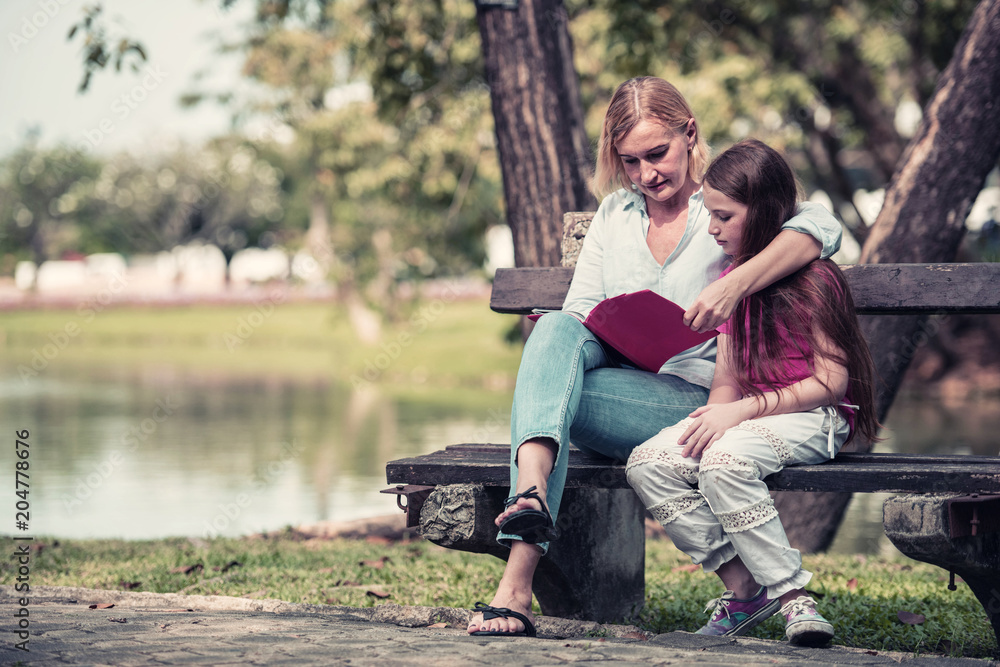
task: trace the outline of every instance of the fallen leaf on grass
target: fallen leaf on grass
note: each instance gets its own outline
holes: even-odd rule
[[[923,615],[901,610],[897,614],[898,619],[905,624],[912,625],[920,625],[924,623],[926,619]]]
[[[445,628],[449,627],[447,623],[439,622],[440,623],[435,623],[427,626],[427,628],[434,629],[438,629]]]
[[[119,580],[119,587],[126,590],[130,590],[141,587],[141,582],[127,582],[123,580]]]
[[[223,573],[234,567],[241,567],[242,563],[239,562],[234,560],[221,567],[217,566],[213,567],[213,571],[220,571]]]
[[[368,590],[365,595],[379,599],[385,599],[391,597],[392,594],[376,590]]]
[[[850,592],[855,592],[858,586],[858,582],[857,578],[852,578],[847,581],[846,586]]]
[[[672,567],[672,572],[695,572],[701,569],[701,566],[697,564],[693,563],[689,564]]]
[[[365,560],[360,562],[359,565],[366,567],[370,567],[374,569],[382,569],[385,565],[385,564],[391,560],[389,556],[384,556],[377,560]]]
[[[108,609],[114,607],[114,603],[99,603],[95,604],[89,605],[88,609]]]
[[[335,587],[341,586],[344,587],[355,587],[361,585],[357,582],[346,580],[338,580],[332,585]]]
[[[201,571],[205,568],[200,562],[195,564],[186,566],[179,566],[171,569],[170,573],[190,574],[196,571]]]
[[[316,572],[321,573],[333,573],[335,570],[335,568],[329,567],[327,568],[321,568]]]

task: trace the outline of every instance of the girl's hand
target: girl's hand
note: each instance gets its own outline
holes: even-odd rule
[[[696,420],[684,431],[677,444],[684,446],[681,455],[685,457],[699,457],[709,448],[730,428],[742,422],[745,418],[741,411],[739,402],[731,403],[715,403],[698,408],[688,416]]]
[[[702,333],[715,329],[727,321],[744,295],[737,285],[729,279],[733,274],[729,274],[705,287],[685,313],[683,318],[684,324],[696,331]]]

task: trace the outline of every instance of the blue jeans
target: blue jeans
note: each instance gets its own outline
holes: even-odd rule
[[[583,451],[625,462],[633,449],[666,428],[678,422],[707,401],[708,389],[688,382],[676,376],[612,366],[612,362],[596,337],[573,316],[554,311],[540,318],[525,345],[515,387],[511,420],[511,490],[517,485],[517,453],[519,446],[529,439],[548,438],[559,445],[554,467],[548,481],[546,503],[552,516],[556,520],[566,480],[570,442]],[[519,537],[501,532],[497,539],[502,544]],[[547,551],[548,543],[538,545]]]

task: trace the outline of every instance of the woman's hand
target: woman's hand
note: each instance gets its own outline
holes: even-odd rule
[[[731,273],[705,287],[685,313],[683,318],[684,324],[696,331],[702,333],[715,329],[727,321],[744,295],[743,291],[737,283],[731,279],[734,274]]]
[[[749,417],[743,414],[742,403],[737,401],[729,403],[715,403],[703,406],[690,413],[689,417],[695,420],[685,431],[678,441],[678,445],[683,445],[682,456],[698,458],[709,448],[730,428],[737,425]]]

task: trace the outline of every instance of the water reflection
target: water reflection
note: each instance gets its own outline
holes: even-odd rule
[[[24,383],[12,367],[0,372],[0,401],[8,430],[30,430],[32,530],[35,534],[79,538],[96,537],[153,538],[167,536],[238,535],[327,520],[348,520],[397,512],[394,498],[377,492],[385,487],[384,466],[387,460],[428,452],[458,442],[508,442],[510,393],[463,389],[458,395],[427,389],[422,393],[391,397],[373,385],[354,387],[319,381],[231,378],[198,375],[167,368],[135,370],[111,368],[49,373]],[[888,419],[888,438],[877,451],[997,455],[994,435],[1000,427],[996,398],[952,408],[905,398],[898,401]],[[857,494],[833,548],[837,551],[868,554],[891,548],[880,527],[883,495]],[[6,470],[11,470],[12,449],[5,447]]]
[[[946,404],[940,400],[932,399],[923,400],[903,397],[894,404],[887,420],[887,441],[879,444],[878,451],[947,454],[970,454],[986,456],[1000,456],[1000,448],[995,435],[1000,429],[1000,397],[990,397]]]
[[[505,393],[466,392],[460,406],[431,395],[413,398],[389,398],[372,385],[359,388],[320,383],[184,378],[81,379],[48,377],[27,387],[8,373],[0,383],[0,398],[9,428],[30,430],[33,532],[64,537],[109,537],[148,538],[172,535],[236,535],[326,520],[344,520],[397,512],[393,498],[377,493],[384,486],[385,461],[429,451],[492,431],[494,441],[504,440],[510,424],[498,420],[510,407]]]
[[[891,408],[883,435],[887,440],[878,443],[875,451],[890,452],[994,456],[1000,455],[995,435],[1000,429],[1000,398],[994,397],[947,405],[938,400],[901,395]],[[882,523],[882,505],[891,494],[854,494],[844,521],[830,550],[837,553],[896,553],[895,548],[884,534]]]

